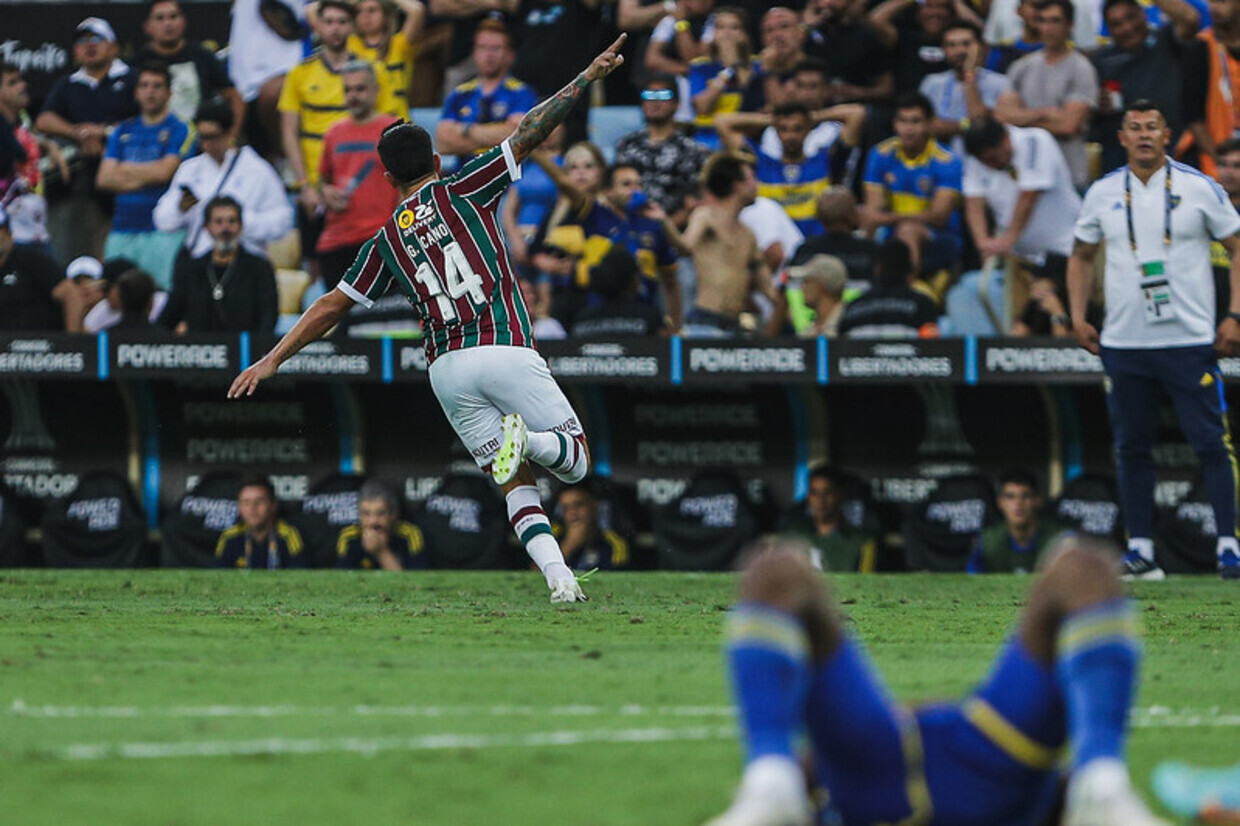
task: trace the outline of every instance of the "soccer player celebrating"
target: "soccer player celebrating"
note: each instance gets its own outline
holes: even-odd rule
[[[502,192],[521,175],[521,162],[561,123],[592,82],[608,75],[624,62],[619,52],[627,36],[623,34],[562,90],[526,113],[509,139],[470,160],[455,175],[440,179],[440,161],[427,131],[403,121],[384,130],[377,147],[388,180],[402,197],[394,214],[365,245],[337,287],[318,299],[270,352],[235,378],[228,392],[229,399],[252,395],[260,382],[275,375],[281,363],[336,325],[357,302],[369,307],[393,282],[408,297],[422,323],[431,385],[449,421],[480,467],[489,469],[505,495],[512,527],[547,580],[553,603],[586,600],[552,533],[527,458],[545,467],[567,484],[582,480],[589,469],[589,452],[579,419],[534,348],[531,323],[504,244],[497,212]]]

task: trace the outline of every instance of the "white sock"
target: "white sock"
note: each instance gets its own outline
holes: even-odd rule
[[[1123,793],[1131,788],[1131,782],[1127,766],[1123,761],[1112,757],[1100,757],[1089,761],[1074,772],[1070,782],[1070,800],[1074,796],[1083,796],[1090,799],[1107,799]]]
[[[569,484],[573,484],[584,479],[588,471],[588,461],[585,450],[578,437],[563,434],[556,431],[541,431],[528,433],[527,452],[528,458],[546,468],[562,481]]]
[[[1147,561],[1153,563],[1154,561],[1154,544],[1152,539],[1148,538],[1131,538],[1128,543],[1128,549],[1136,552]]]
[[[1226,551],[1230,551],[1239,558],[1240,556],[1240,544],[1235,537],[1231,537],[1219,536],[1217,542],[1216,551],[1217,555],[1221,557]]]
[[[547,579],[549,586],[554,580],[572,577],[571,571],[565,565],[562,551],[551,531],[549,521],[542,507],[538,489],[530,484],[511,489],[505,497],[510,521],[516,534],[526,548],[527,553]]]

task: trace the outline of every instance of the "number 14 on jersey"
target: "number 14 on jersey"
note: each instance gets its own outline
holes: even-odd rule
[[[429,296],[434,298],[443,321],[450,323],[458,318],[454,301],[467,294],[474,306],[483,306],[487,300],[482,288],[482,277],[474,272],[458,242],[452,241],[441,248],[444,259],[444,273],[438,273],[427,261],[416,267],[415,280],[424,286]],[[416,251],[410,248],[411,256]]]

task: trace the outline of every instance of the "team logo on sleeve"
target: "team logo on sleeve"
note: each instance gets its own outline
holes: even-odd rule
[[[405,230],[409,229],[413,224],[415,220],[415,216],[413,211],[408,209],[404,209],[397,215],[397,222],[400,229]]]

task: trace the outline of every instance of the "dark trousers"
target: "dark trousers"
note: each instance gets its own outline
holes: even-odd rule
[[[1156,435],[1160,389],[1165,391],[1172,400],[1182,431],[1200,459],[1207,497],[1212,505],[1220,537],[1236,535],[1237,466],[1232,444],[1222,378],[1212,346],[1201,346],[1153,349],[1101,349],[1101,356],[1108,381],[1107,399],[1115,443],[1120,498],[1130,538],[1152,538],[1155,474],[1152,448]]]

